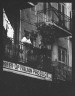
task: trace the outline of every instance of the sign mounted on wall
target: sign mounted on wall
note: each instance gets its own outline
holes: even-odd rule
[[[14,73],[27,76],[30,77],[44,80],[51,81],[52,81],[52,74],[39,70],[29,67],[23,65],[10,62],[6,61],[3,61],[3,71],[11,72]]]

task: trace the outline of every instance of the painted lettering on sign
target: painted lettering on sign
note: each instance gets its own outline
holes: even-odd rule
[[[39,76],[40,79],[49,80],[47,81],[52,81],[52,74],[39,70],[29,67],[18,64],[6,61],[3,61],[3,68],[8,68],[9,70],[13,69],[11,70],[16,71],[22,72],[26,74],[30,74],[29,75],[29,76],[34,77],[34,75],[37,79]],[[23,73],[21,73],[21,74],[22,74]],[[28,76],[28,75],[27,75],[27,76]]]

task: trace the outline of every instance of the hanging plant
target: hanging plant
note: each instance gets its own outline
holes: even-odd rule
[[[54,42],[55,38],[54,34],[55,32],[55,30],[53,26],[52,25],[48,25],[48,26],[44,23],[45,24],[41,24],[43,25],[38,27],[38,32],[42,37],[42,42],[45,47],[47,44],[52,44]]]

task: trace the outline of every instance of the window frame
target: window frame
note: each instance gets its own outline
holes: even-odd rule
[[[58,46],[58,62],[60,62],[66,64],[67,64],[67,49],[60,46]],[[65,51],[65,55],[63,56],[65,56],[65,60],[63,61],[62,55],[62,51]],[[59,48],[61,51],[60,56],[61,54],[61,60],[59,60],[59,56],[60,58],[59,53]]]
[[[61,3],[58,3],[58,11],[61,12],[61,7],[62,9],[61,4]]]

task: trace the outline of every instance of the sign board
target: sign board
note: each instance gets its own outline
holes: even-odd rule
[[[23,65],[10,62],[6,61],[3,61],[3,71],[13,72],[14,73],[27,76],[39,79],[50,81],[52,81],[52,74],[39,70],[29,67]]]

